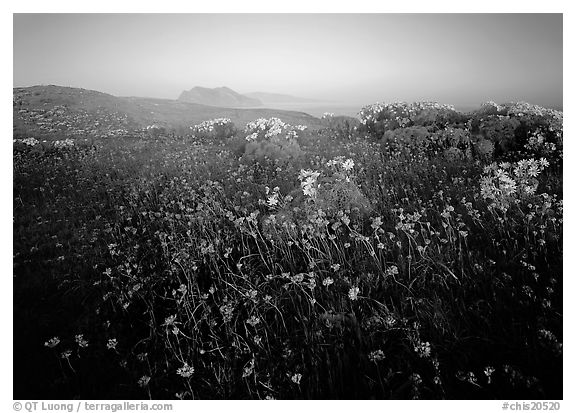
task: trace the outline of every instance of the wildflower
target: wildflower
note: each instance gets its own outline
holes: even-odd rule
[[[422,384],[422,380],[420,375],[416,373],[415,373],[411,375],[410,378],[414,384],[414,385],[418,386],[418,385]]]
[[[72,351],[70,350],[66,350],[61,353],[61,358],[64,359],[70,359],[68,358],[72,355]]]
[[[466,377],[467,381],[471,384],[477,384],[477,380],[476,377],[473,372],[469,372]]]
[[[392,265],[386,269],[386,275],[389,276],[393,276],[398,275],[399,271],[398,272],[398,267],[394,265]]]
[[[327,287],[334,283],[334,280],[330,277],[328,277],[323,280],[322,284]]]
[[[385,357],[385,355],[383,351],[381,350],[375,350],[377,351],[372,351],[368,356],[370,360],[371,361],[375,363],[384,359]]]
[[[231,303],[227,303],[223,305],[219,308],[219,309],[223,317],[224,322],[226,323],[231,321],[233,317],[234,307]]]
[[[484,374],[486,375],[488,384],[492,383],[491,382],[491,377],[494,372],[495,372],[495,368],[491,366],[487,366],[484,370]]]
[[[60,339],[57,337],[53,337],[46,342],[45,341],[44,346],[51,348],[53,348],[57,346],[60,342]]]
[[[278,205],[278,197],[274,195],[273,195],[269,197],[268,197],[267,201],[267,205],[270,207],[274,207]]]
[[[354,161],[351,159],[347,159],[342,165],[345,171],[350,171],[354,166]]]
[[[383,222],[382,223],[382,218],[379,216],[374,218],[373,217],[371,227],[375,230],[379,229],[381,226]]]
[[[176,315],[172,315],[167,317],[166,318],[163,325],[166,326],[170,326],[175,325]]]
[[[79,347],[83,348],[88,347],[88,341],[84,339],[83,334],[79,334],[75,336],[75,340]]]
[[[320,173],[315,171],[302,169],[298,177],[301,182],[301,187],[304,195],[314,198],[317,192],[317,179],[320,175]]]
[[[251,316],[246,322],[252,326],[254,327],[254,326],[258,325],[261,321],[261,319],[259,317],[255,316]]]
[[[359,292],[360,291],[358,287],[351,287],[348,293],[348,297],[353,301],[357,300]]]
[[[141,387],[145,387],[148,385],[151,378],[149,376],[145,375],[138,380],[138,385]]]
[[[291,376],[291,381],[294,383],[299,385],[302,377],[303,376],[299,373],[297,373]]]
[[[250,299],[255,300],[257,296],[258,292],[256,290],[252,289],[246,293],[246,297]]]
[[[430,344],[429,342],[419,342],[414,348],[415,351],[420,357],[425,358],[429,357],[431,353],[431,349]]]
[[[194,372],[194,368],[193,366],[189,366],[187,363],[183,363],[185,364],[181,367],[177,369],[177,374],[181,376],[181,377],[188,378],[192,376]]]
[[[118,343],[117,344],[117,339],[113,338],[114,339],[109,339],[107,343],[107,349],[114,350],[115,350]]]
[[[251,359],[244,367],[242,377],[245,378],[249,376],[253,373],[254,369],[254,364],[255,360],[253,359]]]
[[[332,266],[331,264],[331,269],[334,271],[338,271],[340,268],[340,264],[333,264]]]

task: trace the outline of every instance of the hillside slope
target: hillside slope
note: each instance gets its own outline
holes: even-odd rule
[[[73,137],[107,137],[122,136],[142,131],[147,125],[158,124],[167,128],[184,131],[191,126],[210,119],[222,117],[230,118],[238,127],[243,127],[246,123],[261,117],[277,117],[290,124],[302,124],[313,128],[320,126],[320,120],[303,112],[287,111],[268,109],[246,109],[224,108],[184,102],[176,100],[130,97],[118,97],[96,91],[52,85],[48,86],[37,86],[13,89],[13,138],[29,136],[52,138]]]

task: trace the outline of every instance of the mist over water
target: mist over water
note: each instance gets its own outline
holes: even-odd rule
[[[257,109],[266,108],[293,111],[303,112],[316,117],[322,117],[323,114],[327,113],[331,113],[337,116],[350,116],[359,118],[359,113],[362,108],[363,107],[369,104],[352,104],[328,102],[313,102],[309,103],[274,103],[264,104]]]

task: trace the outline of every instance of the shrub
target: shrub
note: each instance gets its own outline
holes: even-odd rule
[[[354,163],[353,159],[345,159],[341,155],[325,163],[328,169],[324,174],[318,171],[300,170],[299,178],[302,191],[308,202],[314,205],[314,208],[323,210],[330,216],[334,217],[340,212],[353,210],[364,213],[370,209],[370,203],[360,190],[359,186],[355,183],[355,179],[353,171]]]
[[[411,127],[400,128],[392,130],[387,130],[382,137],[382,146],[391,153],[403,152],[408,153],[412,151],[424,151],[429,148],[431,141],[429,140],[430,132],[426,127],[418,126],[409,126]]]
[[[402,102],[384,104],[378,103],[364,107],[360,112],[361,122],[364,130],[379,140],[387,131],[412,126],[433,126],[441,129],[450,123],[460,123],[466,118],[452,107],[454,106],[441,104],[433,102],[418,102],[409,104]]]
[[[205,121],[190,128],[196,138],[207,140],[226,140],[235,136],[238,132],[237,128],[231,120],[227,118],[217,118],[211,120]]]
[[[241,159],[245,162],[256,162],[265,163],[268,161],[275,163],[286,163],[292,160],[299,158],[303,153],[297,140],[298,132],[307,128],[299,125],[294,127],[276,118],[265,119],[261,118],[257,120],[249,123],[245,126],[245,139],[247,142]]]
[[[489,140],[494,144],[494,156],[498,159],[504,158],[511,161],[515,161],[530,156],[539,157],[546,156],[553,162],[557,159],[561,158],[563,138],[563,116],[562,112],[522,102],[515,102],[502,105],[498,105],[493,102],[487,102],[477,111],[473,113],[469,126],[472,133]]]
[[[321,119],[323,125],[329,133],[331,138],[348,139],[352,139],[357,133],[357,131],[361,124],[359,120],[355,118],[347,116],[336,116],[331,113],[324,113]]]

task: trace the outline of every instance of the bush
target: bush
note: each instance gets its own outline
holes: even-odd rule
[[[378,103],[364,107],[360,112],[361,122],[363,126],[361,130],[367,132],[375,138],[380,139],[388,131],[413,126],[432,126],[436,128],[443,128],[449,124],[460,123],[465,121],[466,117],[455,110],[453,106],[441,104],[433,102],[418,102],[409,104],[401,102],[397,103],[382,104]]]
[[[294,127],[281,121],[277,118],[264,119],[262,118],[248,124],[245,129],[245,137],[246,143],[242,157],[242,162],[258,162],[263,163],[270,162],[283,164],[298,159],[303,153],[297,140],[299,130],[302,131],[306,128],[299,126]]]
[[[231,120],[227,118],[218,118],[216,119],[208,120],[192,127],[191,129],[195,137],[202,140],[213,141],[218,141],[227,140],[235,136],[238,132],[237,128]]]

